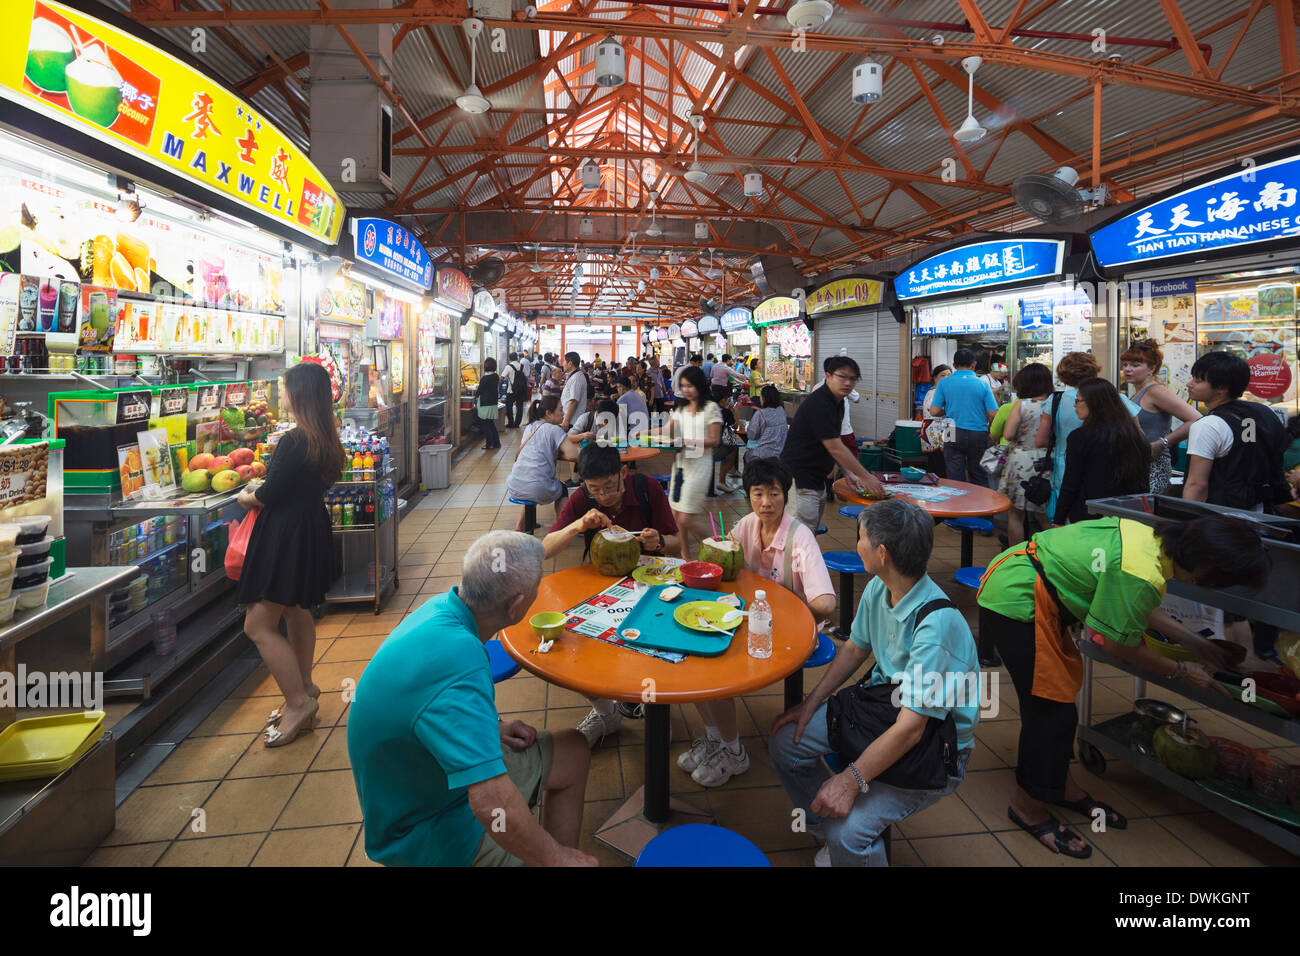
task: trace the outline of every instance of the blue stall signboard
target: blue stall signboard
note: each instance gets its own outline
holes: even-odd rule
[[[946,294],[983,290],[993,286],[1040,278],[1049,278],[1060,274],[1064,253],[1064,240],[1018,238],[982,242],[951,249],[920,261],[893,279],[896,297],[903,301]]]
[[[1296,205],[1300,184],[1300,155],[1256,166],[1250,166],[1162,199],[1091,232],[1089,239],[1099,267],[1106,268],[1150,262],[1181,255],[1229,250],[1255,243],[1300,236],[1300,206]]]
[[[752,312],[747,309],[738,307],[729,310],[720,317],[720,326],[723,332],[730,332],[747,328],[752,320]]]
[[[355,255],[358,261],[371,265],[380,271],[414,285],[421,291],[429,290],[433,279],[433,265],[426,251],[414,235],[399,224],[381,218],[359,218],[351,220]]]

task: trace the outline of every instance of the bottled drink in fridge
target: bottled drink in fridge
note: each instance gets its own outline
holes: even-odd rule
[[[754,603],[750,604],[748,630],[748,652],[750,656],[759,659],[771,658],[773,645],[772,630],[772,610],[766,599],[765,590],[756,590]]]

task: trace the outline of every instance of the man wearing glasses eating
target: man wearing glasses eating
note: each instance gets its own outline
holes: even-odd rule
[[[570,496],[558,518],[543,541],[546,557],[553,557],[582,533],[589,549],[591,539],[597,531],[608,528],[619,528],[637,534],[643,554],[676,553],[680,547],[678,532],[665,492],[657,481],[649,480],[644,474],[627,470],[622,464],[616,448],[600,446],[592,442],[580,452],[576,468],[581,484]],[[622,718],[612,700],[591,700],[592,710],[577,727],[593,748],[607,735],[617,732]]]

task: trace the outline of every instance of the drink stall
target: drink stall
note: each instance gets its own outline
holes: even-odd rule
[[[762,359],[760,370],[765,380],[770,381],[780,390],[788,411],[792,414],[817,380],[812,367],[812,334],[803,319],[800,301],[788,296],[773,296],[758,304],[753,311],[751,325],[761,336],[760,354]]]
[[[1234,166],[1175,189],[1102,225],[1088,236],[1101,275],[1119,282],[1120,310],[1118,352],[1147,339],[1155,340],[1165,357],[1157,378],[1186,401],[1191,364],[1207,351],[1230,351],[1249,362],[1252,373],[1245,398],[1267,403],[1284,416],[1300,412],[1297,390],[1297,297],[1300,293],[1300,242],[1296,237],[1300,216],[1300,155],[1293,149],[1261,158],[1248,166]]]

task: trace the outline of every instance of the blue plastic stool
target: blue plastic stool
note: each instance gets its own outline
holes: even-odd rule
[[[531,535],[538,527],[536,510],[537,504],[531,501],[516,499],[509,496],[508,501],[513,504],[524,506],[524,533]]]
[[[973,590],[978,590],[980,586],[980,581],[987,568],[966,566],[958,569],[954,574],[957,583]]]
[[[500,642],[493,638],[485,644],[489,657],[492,680],[494,684],[508,679],[516,674],[520,669],[521,665],[507,654]]]
[[[842,517],[848,518],[856,520],[860,515],[866,506],[856,505],[845,505],[840,508],[838,512]]]
[[[866,574],[861,558],[856,551],[829,551],[822,554],[828,569],[839,573],[840,591],[840,628],[842,634],[846,635],[851,632],[853,616],[856,607],[854,597],[854,574]]]
[[[661,485],[667,492],[671,479],[671,475],[666,473],[658,473],[656,474],[651,474],[649,477],[661,484]]]
[[[806,669],[824,666],[832,661],[837,653],[837,648],[831,638],[818,631],[817,638],[817,645],[814,651],[802,666]]]
[[[825,534],[828,532],[827,526],[823,524],[819,524],[816,529],[815,534],[818,536]]]
[[[994,527],[993,523],[986,519],[975,517],[966,517],[946,520],[942,524],[952,529],[960,531],[961,537],[960,566],[965,567],[973,565],[973,533],[978,532],[985,535],[992,534]]]
[[[707,824],[686,824],[665,830],[647,844],[636,859],[635,867],[742,867],[759,868],[772,866],[764,854],[745,837],[719,826]]]

